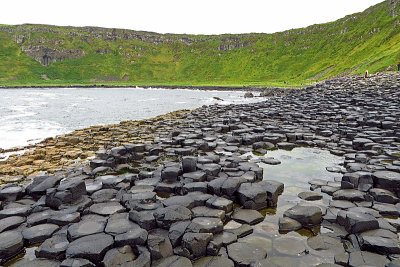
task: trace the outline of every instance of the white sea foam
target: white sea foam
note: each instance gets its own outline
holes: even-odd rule
[[[49,137],[70,132],[76,129],[97,125],[116,123],[122,121],[144,119],[153,117],[180,109],[193,109],[205,105],[218,104],[223,105],[235,103],[250,103],[264,100],[260,98],[246,99],[243,96],[245,92],[236,91],[232,92],[226,91],[209,91],[182,89],[171,90],[154,88],[150,89],[136,88],[58,88],[56,89],[2,89],[0,100],[0,148],[9,148],[19,146],[23,146],[34,143]],[[213,97],[223,98],[222,102]]]

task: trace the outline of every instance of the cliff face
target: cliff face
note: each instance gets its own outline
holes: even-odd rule
[[[54,49],[42,45],[34,46],[22,46],[22,51],[26,53],[29,57],[39,62],[42,66],[46,66],[53,62],[59,61],[67,59],[75,59],[83,57],[85,55],[84,51],[80,50],[81,49],[69,50],[64,48]]]
[[[0,31],[6,32],[13,35],[13,38],[16,44],[24,44],[21,48],[29,57],[39,62],[42,66],[46,66],[54,62],[69,59],[76,59],[85,56],[85,51],[78,49],[67,49],[63,47],[66,42],[44,36],[52,35],[66,37],[83,41],[89,44],[91,40],[95,39],[104,42],[123,42],[127,43],[134,41],[146,44],[161,46],[164,44],[182,44],[190,46],[196,43],[206,43],[219,42],[220,44],[214,47],[216,50],[227,51],[244,47],[249,46],[249,41],[243,40],[242,36],[205,36],[198,38],[194,36],[186,35],[161,34],[148,32],[141,32],[130,30],[101,28],[97,27],[62,27],[46,25],[33,25],[28,24],[24,25],[18,25],[12,28],[6,27],[0,27]],[[113,52],[108,46],[106,49],[97,48],[96,53],[104,55]],[[249,34],[245,37],[252,37],[253,42],[260,38]],[[134,50],[145,50],[145,48],[138,48],[136,46]]]
[[[64,27],[45,25],[0,25],[0,84],[9,81],[35,81],[44,74],[51,80],[70,82],[110,81],[166,83],[183,82],[187,84],[263,84],[267,81],[276,81],[320,79],[342,74],[348,74],[362,72],[367,68],[371,72],[393,68],[400,55],[398,44],[400,40],[400,0],[387,0],[360,13],[354,14],[334,22],[272,34],[243,34],[205,35],[163,34],[120,29],[111,29],[95,27]],[[36,60],[40,65],[33,64]]]
[[[399,16],[400,14],[400,0],[391,0],[388,2],[389,12],[390,16],[395,17]]]

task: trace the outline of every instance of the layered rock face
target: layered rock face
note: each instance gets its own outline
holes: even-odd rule
[[[24,246],[41,243],[31,264],[44,264],[53,266],[115,266],[127,264],[138,266],[281,266],[316,264],[336,264],[344,266],[396,266],[400,252],[399,232],[400,162],[400,76],[396,74],[379,74],[368,79],[353,77],[328,81],[305,90],[294,90],[281,97],[272,97],[262,102],[249,105],[207,106],[181,115],[178,120],[168,119],[153,121],[152,141],[136,144],[124,144],[99,150],[89,166],[77,166],[62,168],[55,173],[31,177],[26,181],[4,185],[0,190],[0,252],[2,264],[23,250]],[[278,223],[269,222],[260,211],[275,207],[284,188],[283,182],[267,179],[258,164],[262,160],[251,157],[252,152],[268,154],[267,150],[279,148],[290,149],[297,146],[318,147],[345,158],[342,168],[327,168],[343,176],[333,183],[320,178],[310,182],[310,190],[320,189],[325,195],[304,192],[294,196],[293,203],[284,209]],[[304,237],[293,231],[309,228],[312,238]],[[270,159],[262,161],[280,164]],[[279,236],[280,232],[290,233]]]
[[[33,45],[28,46],[22,46],[22,51],[26,53],[30,57],[40,63],[41,65],[46,66],[53,62],[60,61],[67,59],[76,59],[85,56],[85,52],[79,49],[72,50],[63,48],[55,49],[47,47],[43,45]]]

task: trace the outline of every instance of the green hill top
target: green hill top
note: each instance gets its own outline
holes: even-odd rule
[[[322,24],[271,34],[239,34],[205,35],[165,34],[118,29],[111,29],[92,27],[64,27],[45,25],[0,25],[0,85],[7,86],[33,85],[106,84],[137,85],[182,85],[277,86],[306,84],[318,80],[338,76],[364,73],[367,69],[371,72],[397,70],[397,64],[400,60],[400,0],[388,0],[372,7],[363,12],[350,15],[331,23]]]

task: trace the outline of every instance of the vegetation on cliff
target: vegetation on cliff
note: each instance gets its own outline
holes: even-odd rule
[[[284,81],[292,85],[297,85],[334,76],[363,73],[367,68],[370,73],[385,70],[394,70],[400,58],[400,0],[388,0],[359,13],[347,16],[334,22],[271,34],[249,34],[201,35],[161,34],[128,30],[90,27],[63,27],[44,25],[0,25],[0,85],[12,86],[25,85],[104,84],[169,85],[223,85],[236,86],[243,85],[282,86]]]

